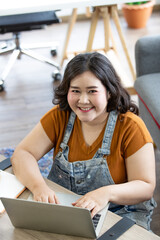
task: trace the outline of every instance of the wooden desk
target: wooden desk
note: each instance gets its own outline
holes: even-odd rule
[[[62,235],[44,232],[30,230],[14,228],[10,221],[9,217],[8,217],[7,213],[4,213],[0,215],[0,240],[53,240],[75,240],[77,239],[86,240],[86,238],[80,238],[73,236]],[[119,238],[121,240],[156,240],[160,239],[158,236],[136,225],[132,227]],[[100,234],[102,234],[111,227],[118,221],[119,221],[121,217],[109,211],[108,212],[105,221]],[[62,187],[46,179],[47,184],[51,187],[50,188],[56,191],[64,191],[69,192],[69,190],[65,189]],[[26,190],[19,198],[23,199],[27,199],[30,194],[29,190]],[[9,172],[12,172],[12,168],[10,168],[6,170]],[[0,161],[4,159],[4,158],[1,154],[0,157]]]

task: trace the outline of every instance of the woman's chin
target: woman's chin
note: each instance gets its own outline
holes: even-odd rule
[[[78,116],[79,120],[82,122],[83,122],[87,123],[88,121],[88,123],[93,121],[94,119],[90,117],[86,117]]]

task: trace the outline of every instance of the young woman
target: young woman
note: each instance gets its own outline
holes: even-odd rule
[[[36,201],[40,201],[54,203],[60,203],[55,194],[45,183],[40,173],[37,162],[40,158],[54,147],[53,165],[48,177],[51,180],[83,196],[72,205],[79,207],[83,207],[89,209],[93,216],[110,202],[110,210],[122,216],[126,216],[136,221],[136,223],[150,230],[150,225],[151,217],[155,203],[152,197],[155,186],[155,162],[153,146],[151,137],[144,123],[138,115],[138,109],[136,105],[132,103],[129,95],[122,86],[120,80],[111,63],[103,54],[93,52],[77,55],[68,64],[65,71],[63,80],[56,90],[53,102],[56,106],[43,116],[41,120],[29,134],[16,148],[12,158],[13,169],[16,175],[25,186],[30,189],[33,194]]]

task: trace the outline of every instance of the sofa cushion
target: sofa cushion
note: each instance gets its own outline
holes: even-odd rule
[[[154,120],[160,130],[160,73],[155,73],[153,74],[149,74],[138,77],[135,82],[134,86],[136,90],[139,97],[143,103],[146,107],[148,111]]]

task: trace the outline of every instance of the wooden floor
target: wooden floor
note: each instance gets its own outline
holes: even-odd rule
[[[59,83],[52,83],[52,79],[51,75],[53,71],[52,67],[48,65],[32,59],[27,56],[22,55],[21,60],[17,60],[13,68],[10,72],[5,82],[6,90],[0,93],[0,148],[7,147],[15,147],[34,126],[39,120],[52,106],[53,88]],[[65,36],[67,29],[67,23],[62,23],[51,26],[44,30],[38,30],[31,32],[26,32],[22,33],[21,38],[24,43],[55,41],[59,42],[58,51],[58,56],[54,59],[59,63]],[[120,19],[122,28],[131,59],[135,68],[134,51],[135,43],[141,36],[152,35],[160,33],[160,12],[154,12],[148,23],[146,28],[137,30],[128,28],[123,17]],[[76,50],[84,50],[86,47],[90,21],[88,20],[82,20],[77,22],[72,34],[69,46],[69,51]],[[154,196],[159,206],[155,210],[153,215],[152,228],[153,232],[160,236],[160,230],[159,226],[160,222],[160,179],[159,175],[160,163],[160,151],[155,150],[157,169],[157,187]],[[112,23],[114,37],[121,60],[120,61],[124,72],[128,79],[131,80],[130,72],[116,31]],[[103,23],[100,19],[96,33],[94,44],[94,48],[102,48],[104,43],[103,34]],[[0,57],[0,73],[1,73],[9,58],[10,53]],[[35,50],[47,57],[51,58],[49,49]],[[137,101],[137,95],[132,97]],[[4,36],[9,38],[9,35]]]

